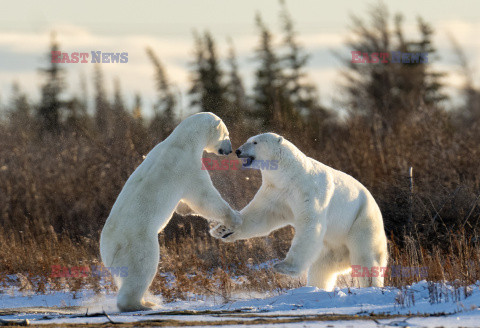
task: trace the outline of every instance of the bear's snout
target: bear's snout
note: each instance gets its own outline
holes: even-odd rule
[[[241,153],[241,150],[239,149],[238,148],[235,152],[238,157]]]
[[[227,139],[222,141],[219,149],[218,150],[218,154],[221,155],[227,155],[231,153],[232,153],[232,148],[230,140]]]
[[[228,155],[233,152],[231,151],[233,150],[225,150],[221,148],[218,150],[218,153],[221,155]]]

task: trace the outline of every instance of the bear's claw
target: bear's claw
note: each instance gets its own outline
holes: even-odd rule
[[[215,227],[210,230],[210,234],[215,238],[220,239],[224,239],[222,240],[226,241],[226,238],[230,236],[235,232],[221,224]]]

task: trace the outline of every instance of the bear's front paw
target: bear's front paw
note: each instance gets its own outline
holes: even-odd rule
[[[233,239],[232,238],[228,238],[235,232],[224,225],[220,224],[210,230],[210,234],[215,238],[220,239],[224,241],[233,241]]]
[[[287,275],[293,276],[297,276],[301,274],[301,270],[291,264],[284,261],[280,261],[280,262],[274,264],[273,267],[276,272]]]

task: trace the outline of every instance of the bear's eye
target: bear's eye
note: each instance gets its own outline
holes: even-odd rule
[[[252,143],[255,145],[258,143],[255,141]]]

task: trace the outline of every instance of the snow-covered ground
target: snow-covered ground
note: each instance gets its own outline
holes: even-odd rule
[[[204,326],[209,326],[220,321],[229,326],[256,327],[274,326],[283,327],[366,327],[389,326],[434,327],[480,327],[480,282],[467,288],[455,288],[450,285],[440,284],[429,284],[424,281],[402,290],[392,287],[355,289],[337,289],[331,293],[311,287],[305,287],[291,290],[279,295],[262,298],[249,295],[238,295],[226,304],[217,298],[192,297],[192,300],[161,304],[153,311],[130,313],[120,313],[116,312],[114,295],[94,295],[92,291],[77,293],[56,292],[46,295],[22,295],[13,290],[0,295],[0,320],[21,320],[28,319],[31,324],[90,323],[106,323],[110,320],[117,323],[152,320],[152,325],[161,320],[162,324]],[[149,300],[159,302],[153,295]],[[98,315],[104,311],[108,315]]]

